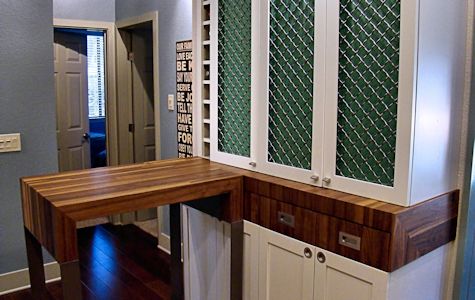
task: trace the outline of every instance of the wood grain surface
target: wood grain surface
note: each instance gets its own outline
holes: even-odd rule
[[[230,195],[223,205],[225,214],[224,219],[230,222],[242,219],[242,175],[223,169],[218,165],[210,164],[207,160],[196,158],[187,159],[158,161],[132,165],[67,172],[40,176],[22,178],[21,183],[24,225],[38,240],[60,263],[74,260],[78,258],[75,222],[119,213],[183,202],[224,194]]]
[[[86,170],[23,178],[21,180],[24,221],[26,227],[55,258],[61,262],[77,259],[76,229],[75,225],[77,221],[168,204],[181,203],[227,193],[228,197],[218,197],[225,220],[232,223],[244,219],[339,254],[389,272],[395,270],[455,238],[458,203],[458,191],[445,194],[412,207],[404,207],[328,189],[321,188],[232,167],[199,158],[159,161],[133,165]],[[338,244],[338,234],[341,230],[362,238],[360,252]],[[295,228],[278,223],[277,214],[280,210],[295,216]]]

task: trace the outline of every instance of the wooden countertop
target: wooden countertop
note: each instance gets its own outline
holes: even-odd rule
[[[228,201],[232,203],[242,203],[242,175],[223,168],[216,164],[210,164],[207,160],[199,158],[157,161],[131,165],[59,173],[40,176],[26,177],[21,179],[23,214],[25,226],[52,255],[59,261],[66,261],[77,258],[75,223],[78,221],[125,212],[182,202],[228,193],[240,201]],[[242,219],[242,205],[228,208],[225,218],[231,221],[235,219]]]
[[[187,201],[227,193],[231,195],[231,200],[225,206],[225,220],[236,221],[244,218],[247,201],[251,198],[259,204],[267,199],[271,199],[370,228],[390,234],[391,254],[391,262],[380,268],[391,271],[430,251],[454,238],[457,213],[458,195],[456,191],[408,208],[332,190],[317,187],[240,169],[198,158],[148,162],[140,164],[85,170],[22,178],[21,180],[24,222],[27,229],[59,260],[66,261],[77,256],[77,250],[73,249],[76,241],[70,241],[61,237],[75,235],[75,225],[77,221],[134,210]],[[420,240],[421,235],[426,238],[433,233],[432,229],[442,232],[441,237],[431,244]],[[423,249],[408,249],[414,253],[407,257],[405,248],[412,239],[416,239]],[[255,218],[250,221],[258,222]]]

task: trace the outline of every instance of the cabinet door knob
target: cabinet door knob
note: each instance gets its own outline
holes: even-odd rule
[[[326,258],[323,252],[318,252],[317,255],[317,260],[321,263],[325,263],[326,259]]]
[[[312,253],[311,249],[307,247],[304,249],[304,254],[306,258],[311,258],[313,254]]]
[[[319,176],[317,175],[312,175],[310,178],[314,181],[318,181],[319,180]]]
[[[324,183],[329,184],[331,183],[331,178],[327,177],[324,177],[322,180]]]
[[[256,162],[250,162],[249,165],[253,167],[256,167],[257,163],[256,165]]]

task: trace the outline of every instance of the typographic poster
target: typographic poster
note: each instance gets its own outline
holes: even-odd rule
[[[177,110],[178,157],[180,158],[193,157],[192,135],[193,133],[192,122],[192,112],[193,108],[192,101],[192,40],[187,41],[181,41],[176,43],[176,75],[177,91],[176,96]]]

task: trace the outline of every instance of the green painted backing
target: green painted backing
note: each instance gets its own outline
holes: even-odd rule
[[[246,157],[250,157],[251,80],[251,0],[218,0],[218,7],[218,151]]]
[[[338,118],[336,174],[342,176],[388,186],[394,185],[398,89],[399,62],[400,22],[400,0],[373,0],[369,1],[349,0],[340,0],[339,82],[338,87]]]
[[[313,0],[294,1],[284,0],[270,0],[269,83],[269,100],[268,161],[283,165],[311,170],[313,97],[314,41],[314,26],[315,6]]]

